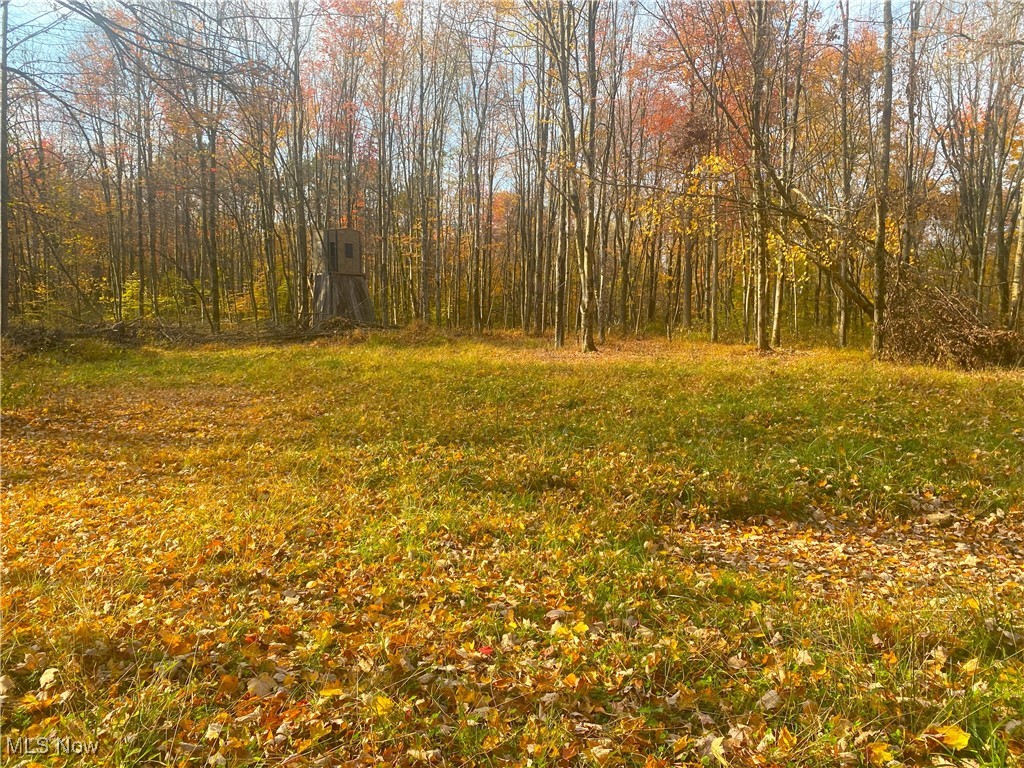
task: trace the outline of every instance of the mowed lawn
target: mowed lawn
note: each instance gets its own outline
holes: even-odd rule
[[[615,343],[592,357],[517,340],[418,340],[397,335],[291,345],[122,350],[92,342],[3,361],[3,738],[53,736],[100,743],[93,757],[35,755],[41,764],[148,765],[890,765],[1021,765],[1024,732],[1024,373],[962,373],[871,362],[863,352],[783,352],[762,358],[739,346],[646,342]]]

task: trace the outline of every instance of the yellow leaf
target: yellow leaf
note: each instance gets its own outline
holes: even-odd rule
[[[579,683],[579,678],[575,674],[571,673],[564,677],[563,681],[566,686],[570,688],[576,688]]]
[[[384,716],[395,707],[395,703],[389,698],[383,695],[379,695],[373,698],[372,708],[375,713],[380,716]]]
[[[962,663],[960,669],[963,674],[975,674],[979,668],[979,658],[973,658]]]
[[[407,755],[414,760],[425,762],[432,762],[440,757],[440,751],[435,749],[424,750],[424,749],[411,748],[407,751]]]
[[[345,695],[346,692],[343,688],[337,687],[324,688],[324,689],[320,691],[320,696],[324,697],[341,696]]]
[[[239,689],[239,679],[233,675],[226,674],[221,676],[217,692],[220,695],[232,695]]]
[[[500,736],[494,733],[490,733],[484,740],[482,746],[484,750],[492,750],[501,744],[502,740]]]
[[[729,764],[724,751],[724,737],[715,737],[711,743],[710,750],[711,754],[715,757],[722,766],[727,767]]]
[[[889,750],[889,744],[882,742],[872,742],[865,747],[867,760],[873,765],[878,766],[884,765],[894,759],[892,754]]]
[[[778,749],[784,753],[792,750],[796,743],[796,738],[790,733],[786,727],[783,727],[778,735],[777,742]]]
[[[929,729],[929,733],[933,734],[941,740],[944,745],[952,750],[956,751],[964,749],[969,745],[970,739],[970,735],[959,727],[955,725],[948,726],[937,726]]]

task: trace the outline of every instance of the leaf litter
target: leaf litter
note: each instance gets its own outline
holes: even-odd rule
[[[858,490],[874,482],[832,470],[791,472],[802,513],[734,515],[758,480],[739,464],[719,474],[663,462],[664,450],[625,452],[616,433],[602,433],[603,413],[625,426],[638,417],[639,399],[616,399],[617,387],[645,392],[634,353],[593,364],[602,405],[583,396],[573,407],[594,418],[596,444],[567,450],[557,442],[567,423],[547,399],[586,362],[482,348],[462,353],[480,401],[464,410],[469,394],[452,389],[438,421],[414,427],[379,393],[344,408],[315,383],[314,368],[338,354],[359,373],[391,364],[409,380],[434,377],[431,352],[336,350],[291,351],[296,370],[276,373],[257,360],[270,382],[262,387],[238,383],[245,355],[226,361],[229,387],[189,376],[187,388],[115,380],[80,388],[65,382],[54,394],[4,409],[4,735],[97,734],[106,747],[101,764],[243,764],[285,760],[309,765],[468,763],[646,765],[920,764],[1013,765],[1024,751],[1021,588],[1024,572],[1020,497],[997,470],[1021,457],[1021,449],[985,448],[990,465],[961,482],[942,474],[892,492],[911,499],[904,514],[873,513]],[[480,432],[480,412],[504,420],[501,393],[486,390],[526,360],[548,386],[512,392],[516,413],[532,430],[511,443]],[[815,360],[794,359],[787,386],[812,388]],[[957,373],[944,398],[978,379]],[[662,350],[653,371],[681,363]],[[284,380],[310,391],[285,397]],[[715,515],[714,500],[733,507],[728,517]]]

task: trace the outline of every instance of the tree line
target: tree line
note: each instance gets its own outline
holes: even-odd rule
[[[894,11],[890,0],[851,7],[849,0],[699,0],[419,3],[384,0],[290,0],[269,6],[249,0],[130,3],[59,0],[44,13],[3,2],[3,327],[134,321],[221,328],[311,323],[310,280],[323,230],[352,225],[362,231],[367,275],[378,318],[388,325],[418,321],[476,331],[513,328],[594,349],[609,333],[692,332],[740,337],[764,350],[790,337],[832,335],[841,346],[870,331],[880,352],[893,284],[913,278],[958,296],[982,324],[1019,329],[1024,299],[1023,195],[1024,6],[1004,0],[909,0]]]

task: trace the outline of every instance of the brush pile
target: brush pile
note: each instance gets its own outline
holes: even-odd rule
[[[893,286],[888,298],[888,308],[885,329],[885,357],[898,362],[931,364],[964,369],[973,369],[992,366],[1015,367],[1024,364],[1024,336],[1013,331],[993,328],[980,321],[971,305],[965,299],[928,282],[921,274],[902,274]]]

